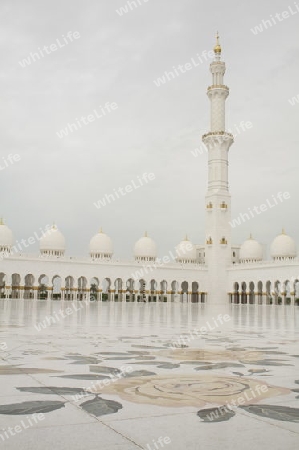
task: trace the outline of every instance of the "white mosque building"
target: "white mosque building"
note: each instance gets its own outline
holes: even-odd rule
[[[208,187],[206,197],[206,242],[201,245],[193,245],[186,236],[169,254],[159,258],[156,244],[146,233],[134,245],[134,259],[125,261],[114,259],[113,245],[109,236],[101,230],[90,240],[88,257],[70,257],[65,255],[66,247],[65,238],[55,225],[47,229],[39,240],[40,254],[25,254],[20,251],[20,246],[15,244],[13,234],[6,224],[0,221],[0,298],[64,300],[90,300],[119,302],[132,301],[159,302],[197,302],[213,304],[239,303],[244,304],[299,304],[299,261],[294,240],[283,231],[272,242],[270,250],[271,260],[263,260],[263,247],[251,236],[240,246],[232,244],[231,233],[231,200],[228,181],[228,151],[233,142],[233,135],[225,131],[225,102],[229,94],[229,88],[224,84],[225,64],[221,59],[221,47],[217,36],[214,61],[210,65],[212,84],[208,88],[207,94],[211,104],[211,130],[203,136],[203,141],[208,150]]]

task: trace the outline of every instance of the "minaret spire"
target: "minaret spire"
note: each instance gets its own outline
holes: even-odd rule
[[[219,33],[217,30],[216,39],[216,44],[214,48],[215,58],[216,62],[217,61],[221,59],[221,55],[222,49],[220,43]]]
[[[231,249],[231,228],[230,224],[231,214],[231,202],[229,190],[228,175],[228,155],[229,149],[233,142],[233,137],[231,133],[226,132],[225,113],[225,106],[226,100],[229,95],[229,89],[224,83],[224,77],[226,69],[226,65],[221,59],[221,54],[222,50],[218,33],[217,31],[216,44],[214,48],[215,58],[210,65],[210,71],[212,75],[212,84],[208,87],[207,94],[210,101],[210,131],[204,135],[202,139],[208,150],[208,189],[206,197],[206,236],[205,261],[208,266],[210,282],[210,302],[217,302],[226,295],[227,283],[227,276],[226,272],[228,265],[232,262]]]
[[[217,32],[216,40],[216,44],[214,48],[215,55],[215,59],[210,65],[210,71],[212,75],[212,84],[208,87],[207,94],[210,100],[211,109],[210,122],[210,132],[203,136],[203,141],[209,150],[209,190],[224,190],[228,191],[228,156],[224,154],[226,153],[233,142],[233,136],[226,132],[225,115],[225,104],[226,100],[229,95],[229,88],[224,83],[224,77],[226,70],[225,62],[220,60],[221,54],[221,46],[219,40],[219,35]],[[221,148],[225,149],[220,159],[216,150]]]

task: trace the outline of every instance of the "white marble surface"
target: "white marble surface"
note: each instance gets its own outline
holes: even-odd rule
[[[218,309],[199,304],[127,304],[90,303],[62,319],[60,311],[70,307],[70,302],[19,300],[0,300],[0,448],[15,450],[21,448],[25,450],[71,449],[75,450],[122,449],[126,450],[137,449],[158,450],[153,443],[160,437],[169,437],[172,442],[163,449],[231,449],[239,446],[244,450],[250,449],[293,450],[299,446],[299,394],[291,389],[299,389],[299,307],[239,305]],[[286,416],[275,418],[258,415],[236,407],[234,417],[222,422],[204,422],[197,415],[197,411],[221,405],[218,385],[213,396],[203,405],[203,396],[208,385],[207,381],[228,380],[228,384],[249,383],[266,383],[270,390],[268,397],[250,402],[257,405],[292,407],[292,420]],[[83,403],[93,400],[96,395],[89,393],[78,401],[70,393],[33,391],[47,387],[89,389],[98,381],[82,378],[99,375],[103,367],[120,369],[125,367],[138,372],[138,376],[122,379],[98,390],[98,396],[120,406],[118,411],[96,416],[82,407]],[[16,415],[17,406],[8,406],[30,402],[33,406],[36,401],[47,402],[51,401],[60,402],[61,408],[44,413],[45,418],[33,426],[3,440],[4,432],[18,424],[33,412]],[[205,334],[186,343],[187,348],[172,350],[168,347],[183,334],[189,335],[195,328],[215,323],[219,314],[229,314],[230,320],[210,330]],[[142,401],[133,393],[128,391],[127,383],[132,383],[138,393],[145,381],[154,389],[154,400],[147,390]],[[161,381],[163,381],[163,402],[155,397]],[[35,325],[45,320],[47,326],[38,332]],[[193,380],[189,385],[182,386],[186,376]],[[49,318],[50,313],[54,318],[61,317],[54,323]],[[188,396],[193,399],[188,405]],[[109,378],[108,373],[101,374]]]

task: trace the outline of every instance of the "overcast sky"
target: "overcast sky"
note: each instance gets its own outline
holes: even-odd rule
[[[139,5],[121,16],[115,10],[127,4],[124,0],[25,0],[2,0],[0,8],[2,23],[0,30],[1,54],[0,110],[1,131],[0,212],[18,240],[25,239],[54,220],[66,238],[68,255],[87,255],[90,238],[102,227],[113,240],[116,257],[131,257],[135,241],[146,231],[157,243],[160,256],[169,253],[187,232],[194,243],[203,243],[205,238],[205,197],[207,182],[207,153],[194,158],[191,152],[201,144],[201,134],[209,129],[210,104],[205,91],[211,81],[208,60],[159,87],[153,82],[164,73],[212,49],[215,43],[215,32],[219,30],[227,70],[224,82],[230,87],[230,96],[227,102],[227,129],[249,120],[253,126],[238,136],[230,151],[230,189],[232,196],[232,218],[280,192],[290,192],[290,199],[233,229],[233,242],[239,244],[251,233],[263,244],[269,244],[283,226],[299,245],[298,190],[298,130],[299,102],[292,107],[288,100],[298,95],[299,11],[256,35],[251,30],[263,20],[296,6],[293,1],[255,1],[139,0]],[[155,173],[155,180],[98,210],[93,204],[115,189],[126,186],[143,173]],[[78,118],[91,114],[107,103],[117,103],[119,108],[60,139],[57,133]],[[39,49],[58,42],[62,46],[23,68],[19,63]],[[79,33],[80,37],[67,45],[63,39],[69,31]],[[22,160],[4,166],[9,154],[19,154]]]

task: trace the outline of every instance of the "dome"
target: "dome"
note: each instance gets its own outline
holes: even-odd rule
[[[42,236],[39,242],[40,252],[45,255],[63,256],[65,251],[65,239],[63,235],[57,228],[57,227],[54,223],[51,228]]]
[[[90,240],[89,248],[90,256],[97,259],[106,258],[111,258],[113,254],[113,246],[111,238],[107,235],[100,229],[98,233]]]
[[[2,219],[0,219],[0,251],[5,251],[10,250],[14,243],[14,239],[12,231],[4,223]]]
[[[240,249],[240,260],[241,262],[254,261],[261,261],[263,258],[263,250],[261,244],[250,236],[249,239],[246,240],[242,245]]]
[[[185,239],[180,242],[178,246],[176,246],[175,251],[176,249],[177,258],[176,258],[178,262],[192,263],[196,262],[196,249],[193,245],[189,240],[187,236],[186,235]]]
[[[146,232],[145,235],[136,242],[134,248],[134,256],[136,260],[151,261],[155,261],[155,260],[157,256],[157,248],[156,244],[151,238],[147,236]]]
[[[279,259],[292,258],[292,259],[296,257],[297,253],[296,249],[296,245],[293,239],[285,233],[284,229],[281,234],[276,237],[272,242],[270,252],[273,259]]]

